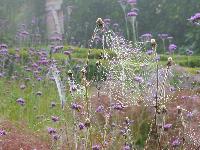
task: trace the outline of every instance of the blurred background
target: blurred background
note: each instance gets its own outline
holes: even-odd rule
[[[138,0],[136,5],[134,8],[129,5],[126,0],[47,0],[0,0],[0,42],[8,44],[9,46],[13,46],[17,44],[20,36],[26,37],[31,35],[35,41],[40,41],[37,43],[44,44],[48,43],[47,39],[49,39],[54,29],[62,35],[63,43],[83,47],[88,47],[88,41],[91,37],[95,27],[96,19],[100,17],[107,20],[111,29],[132,41],[132,28],[131,23],[128,19],[127,14],[132,11],[137,12],[136,23],[136,36],[139,38],[142,34],[151,33],[153,37],[160,40],[158,34],[168,34],[168,37],[173,38],[173,43],[179,46],[179,51],[184,51],[187,49],[191,49],[196,53],[200,53],[200,27],[192,24],[188,20],[191,16],[200,11],[200,0]],[[51,16],[53,16],[55,25],[53,25]]]

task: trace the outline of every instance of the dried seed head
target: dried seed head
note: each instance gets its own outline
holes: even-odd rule
[[[96,22],[97,26],[97,27],[102,28],[104,27],[104,23],[102,19],[103,18],[98,18]]]
[[[84,66],[81,71],[84,76],[87,72]]]
[[[90,126],[90,119],[88,118],[86,118],[85,123],[85,127],[89,128]]]
[[[155,39],[151,39],[151,45],[154,50],[156,49],[157,44]]]
[[[170,57],[168,58],[167,67],[170,68],[168,67],[172,66],[173,60],[172,62],[172,57]]]
[[[100,61],[97,61],[96,64],[97,68],[98,67],[101,65]]]
[[[71,77],[73,76],[73,74],[71,70],[68,71],[68,76]]]
[[[177,106],[178,114],[181,114],[182,110],[183,109],[179,106]]]
[[[167,113],[167,109],[165,105],[161,105],[160,109],[161,109],[162,114],[166,114]]]
[[[169,56],[168,61],[172,61],[172,57],[170,57]]]

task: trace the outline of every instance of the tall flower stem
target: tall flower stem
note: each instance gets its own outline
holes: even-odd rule
[[[136,34],[135,21],[136,17],[132,17],[132,23],[133,37],[133,43],[137,42],[136,41]]]
[[[160,143],[158,132],[157,121],[158,108],[159,106],[158,98],[159,84],[159,71],[158,64],[158,60],[156,60],[156,94],[155,101],[156,99],[155,108],[155,113],[154,120],[156,136],[158,144],[160,150],[162,150]],[[157,58],[157,51],[156,53],[157,44],[155,40],[156,39],[152,39],[151,41],[152,49],[154,50],[156,58]]]
[[[75,110],[73,111],[74,125],[74,136],[75,150],[79,149],[78,148],[77,141],[77,133],[76,135],[77,129],[76,125],[77,123],[75,118],[76,118]]]
[[[123,10],[124,14],[126,27],[126,31],[128,39],[130,38],[128,27],[128,22],[127,15],[125,9],[125,7]]]
[[[165,40],[163,38],[162,42],[163,40],[163,54],[165,54],[166,50]]]

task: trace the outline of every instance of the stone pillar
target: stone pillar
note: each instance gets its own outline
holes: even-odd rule
[[[48,38],[51,38],[55,33],[58,34],[62,35],[64,32],[64,19],[62,7],[63,0],[46,0],[46,18],[47,30]]]

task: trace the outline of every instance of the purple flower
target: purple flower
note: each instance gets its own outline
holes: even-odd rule
[[[134,123],[134,120],[131,120],[127,117],[125,120],[124,124],[128,126],[129,126]]]
[[[101,105],[97,107],[96,112],[100,112],[104,111],[104,107],[105,106]]]
[[[187,51],[186,49],[186,54],[191,56],[193,53],[193,51],[188,49]]]
[[[123,110],[125,108],[122,103],[114,103],[116,104],[112,104],[113,109],[118,110]]]
[[[163,40],[167,39],[168,35],[169,34],[158,34],[158,37]]]
[[[153,54],[154,51],[151,49],[149,50],[147,50],[146,54],[150,55]]]
[[[70,55],[72,53],[69,51],[64,51],[65,56],[66,55]]]
[[[160,61],[160,56],[158,55],[155,59],[155,61]]]
[[[109,24],[110,24],[111,20],[112,19],[106,18],[108,19],[104,19],[104,23]]]
[[[65,47],[63,46],[57,46],[54,48],[57,52],[57,50],[61,50]]]
[[[4,73],[0,73],[0,77],[4,77]]]
[[[5,44],[1,44],[0,47],[0,48],[4,48],[7,49],[9,47]]]
[[[114,23],[113,26],[114,27],[116,28],[120,25],[118,23]]]
[[[57,141],[59,138],[58,134],[55,134],[52,136],[55,141]]]
[[[137,4],[137,0],[128,0],[127,2],[130,4]]]
[[[174,38],[170,36],[167,37],[168,40],[172,40]]]
[[[3,55],[7,55],[8,54],[8,50],[4,48],[0,50],[0,54]]]
[[[174,44],[170,44],[168,48],[169,52],[172,53],[177,49],[177,46]]]
[[[190,120],[193,116],[193,113],[192,112],[188,112],[190,113],[187,113],[187,116]]]
[[[143,81],[145,80],[141,77],[138,76],[134,77],[134,80],[139,83],[145,82]]]
[[[6,134],[5,130],[0,129],[0,137],[3,136],[7,135]]]
[[[199,20],[200,22],[200,12],[197,13],[189,18],[188,20],[195,24],[200,25]]]
[[[37,68],[39,66],[35,63],[33,64],[32,65],[33,68]]]
[[[55,122],[59,121],[59,117],[53,116],[51,118],[53,122]]]
[[[16,101],[19,105],[24,106],[25,104],[25,100],[22,98],[17,99]]]
[[[123,148],[123,150],[131,150],[131,147],[129,145],[125,145]]]
[[[181,96],[182,101],[183,100],[187,99],[187,96]]]
[[[166,131],[171,128],[172,128],[172,124],[165,124],[163,127],[165,131]]]
[[[79,123],[79,129],[81,130],[85,128],[85,125],[83,123]]]
[[[49,127],[48,129],[48,133],[51,134],[51,135],[56,133],[56,129]]]
[[[151,40],[152,36],[152,34],[150,33],[146,33],[142,35],[141,34],[140,39],[142,39],[142,41],[147,42]]]
[[[127,16],[132,17],[136,17],[138,15],[137,12],[133,11],[132,11],[128,13]]]
[[[92,150],[100,150],[100,146],[98,145],[93,145],[92,148]]]
[[[82,109],[82,106],[78,104],[74,103],[73,103],[71,107],[73,109],[79,111]]]
[[[179,139],[174,139],[176,140],[172,141],[172,145],[173,147],[177,147],[181,144]]]
[[[137,8],[132,8],[131,11],[138,12],[139,12],[139,9]]]

